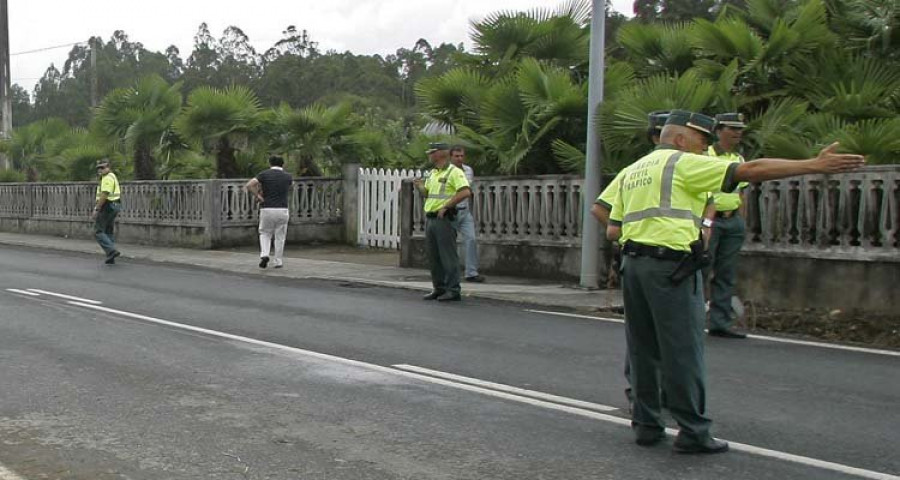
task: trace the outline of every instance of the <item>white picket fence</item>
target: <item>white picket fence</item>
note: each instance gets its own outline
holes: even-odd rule
[[[362,246],[395,249],[400,249],[400,212],[399,205],[402,180],[410,178],[418,178],[422,176],[422,170],[398,170],[372,169],[360,168],[358,179],[358,210],[359,214],[358,245]]]

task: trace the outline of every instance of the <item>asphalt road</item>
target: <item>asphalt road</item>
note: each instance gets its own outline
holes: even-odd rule
[[[473,299],[450,305],[423,302],[415,292],[321,282],[289,281],[159,265],[122,262],[107,268],[94,257],[3,247],[0,258],[0,465],[26,479],[195,479],[199,478],[312,479],[675,479],[897,478],[900,473],[900,357],[754,340],[708,339],[709,406],[716,436],[746,445],[724,455],[702,457],[673,455],[670,442],[650,449],[635,446],[627,425],[621,368],[625,346],[622,324],[529,312],[521,306]],[[447,376],[444,372],[526,390],[501,393],[501,387]],[[99,303],[73,301],[49,293],[66,294]],[[565,398],[534,399],[535,391]],[[409,372],[430,369],[428,377]]]

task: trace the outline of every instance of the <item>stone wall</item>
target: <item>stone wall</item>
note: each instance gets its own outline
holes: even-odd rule
[[[215,248],[242,245],[252,245],[258,242],[258,209],[254,201],[242,188],[246,180],[207,180],[201,181],[122,182],[122,210],[117,220],[116,233],[119,242],[197,248]],[[64,183],[0,184],[0,231],[89,239],[93,237],[93,223],[90,219],[96,187],[94,182],[68,182]],[[288,232],[288,241],[292,243],[343,242],[345,231],[342,219],[342,180],[327,178],[302,178],[295,180],[290,198],[291,217]]]
[[[747,194],[747,234],[742,258],[738,289],[743,298],[759,305],[788,310],[823,308],[894,314],[900,309],[900,166],[875,166],[848,174],[807,176],[752,185]],[[481,253],[481,271],[486,274],[550,278],[577,283],[580,275],[580,219],[572,216],[581,209],[580,180],[569,177],[537,177],[477,178],[474,186],[476,225]],[[404,185],[401,209],[401,266],[426,267],[421,202],[410,186]],[[598,275],[604,279],[608,271],[609,249],[604,245],[599,256]]]

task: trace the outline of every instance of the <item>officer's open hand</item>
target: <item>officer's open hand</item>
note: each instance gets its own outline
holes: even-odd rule
[[[835,142],[821,150],[816,159],[821,173],[841,173],[855,170],[865,165],[865,159],[862,155],[845,153],[837,153],[836,151],[839,146],[839,142]]]
[[[437,213],[437,217],[443,219],[447,211],[447,209],[445,208],[440,208]]]

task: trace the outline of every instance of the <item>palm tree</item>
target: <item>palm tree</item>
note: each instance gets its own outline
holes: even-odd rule
[[[70,144],[71,128],[64,120],[57,118],[50,118],[35,122],[13,130],[10,138],[2,141],[2,149],[11,159],[13,168],[24,173],[27,181],[32,182],[36,181],[40,178],[43,171],[50,173],[64,171],[64,165],[56,161],[56,154]]]
[[[275,121],[282,133],[273,144],[274,149],[294,153],[298,157],[297,173],[301,176],[322,176],[325,170],[336,171],[341,162],[379,149],[380,139],[368,134],[363,125],[363,120],[355,115],[350,102],[344,102],[332,107],[327,107],[317,103],[299,110],[294,110],[284,105],[275,111]]]
[[[159,76],[149,76],[139,81],[132,87],[113,90],[104,99],[97,111],[94,121],[97,127],[105,136],[125,146],[126,150],[131,151],[133,156],[135,176],[136,180],[152,180],[157,178],[154,150],[170,130],[173,122],[181,108],[180,82],[171,86]]]
[[[590,36],[587,27],[590,21],[591,5],[588,0],[570,0],[556,9],[536,8],[526,13],[520,12],[501,11],[488,16],[483,20],[472,25],[473,32],[472,39],[475,45],[475,51],[481,55],[476,58],[479,64],[497,66],[498,75],[503,76],[516,66],[519,59],[532,58],[566,68],[583,66],[587,64],[590,42]]]
[[[554,139],[571,145],[583,143],[587,98],[586,83],[581,81],[588,59],[590,4],[583,0],[572,0],[555,10],[535,9],[527,13],[499,12],[472,26],[476,52],[470,66],[454,69],[440,76],[424,80],[417,85],[416,92],[422,106],[431,119],[453,130],[472,147],[485,153],[480,171],[510,173],[556,173],[570,166],[552,163]]]
[[[198,143],[203,151],[213,154],[216,160],[216,174],[218,178],[239,178],[242,172],[237,163],[236,154],[239,148],[248,143],[248,138],[260,125],[260,105],[257,96],[248,88],[241,86],[234,86],[223,89],[208,87],[197,88],[189,95],[186,106],[179,117],[175,120],[175,131],[186,140]]]

